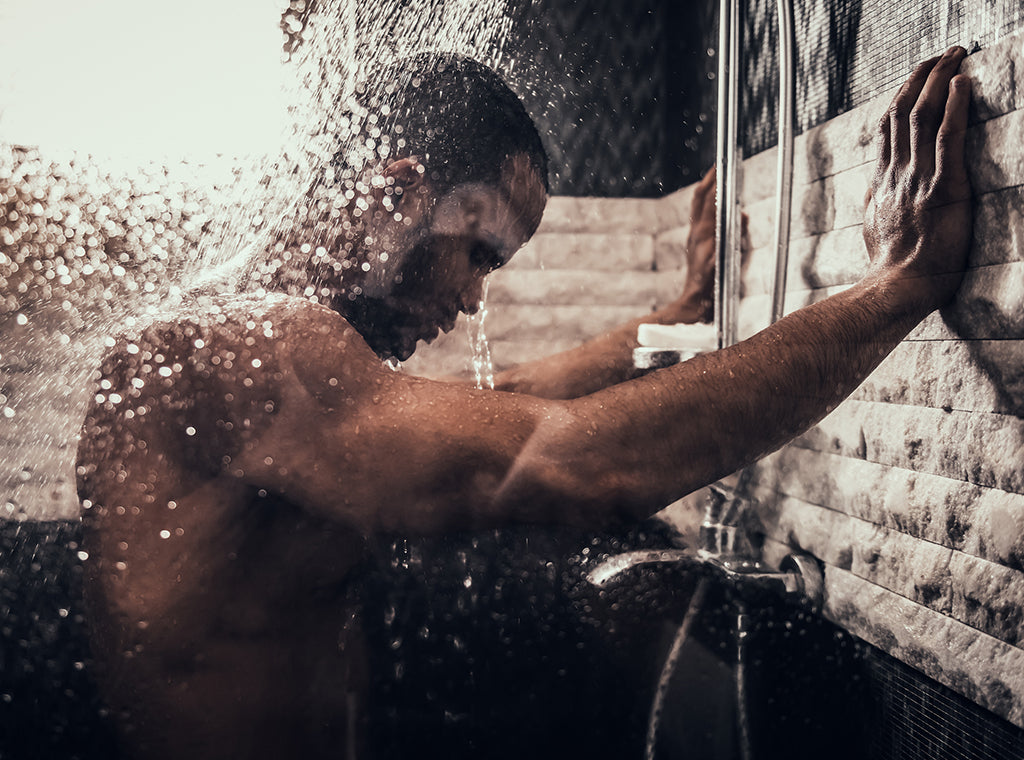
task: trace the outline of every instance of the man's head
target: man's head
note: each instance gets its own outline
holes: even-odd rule
[[[425,54],[391,64],[358,91],[363,116],[357,136],[335,155],[316,194],[322,200],[347,196],[346,227],[327,237],[312,264],[316,287],[330,286],[333,307],[346,316],[380,356],[409,357],[419,339],[432,339],[440,329],[449,330],[459,311],[472,312],[478,307],[484,275],[503,264],[536,231],[547,197],[547,158],[536,129],[521,102],[496,73],[474,61],[446,54]]]

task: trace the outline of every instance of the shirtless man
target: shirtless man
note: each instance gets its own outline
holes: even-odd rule
[[[80,443],[79,468],[88,553],[86,588],[103,688],[129,753],[142,758],[308,758],[363,754],[360,703],[367,681],[364,645],[346,581],[363,556],[367,538],[385,530],[418,533],[529,522],[554,522],[594,527],[645,518],[676,499],[747,464],[807,429],[841,401],[921,319],[953,297],[962,276],[970,233],[969,191],[963,153],[970,83],[955,75],[965,52],[958,47],[921,65],[899,91],[880,127],[880,153],[868,200],[864,232],[872,262],[862,281],[842,293],[799,311],[736,346],[637,378],[629,366],[635,322],[572,352],[504,374],[496,392],[408,376],[384,366],[381,357],[403,357],[477,303],[483,277],[531,237],[546,203],[543,159],[534,136],[491,144],[489,173],[450,171],[442,151],[417,147],[410,128],[408,146],[375,168],[339,217],[306,219],[312,244],[293,270],[273,273],[280,294],[200,300],[195,313],[121,341],[108,358]],[[698,233],[690,254],[694,275],[679,301],[647,320],[695,321],[706,316],[710,238]],[[478,90],[494,93],[495,80],[465,62],[440,67],[460,82],[441,120],[462,130],[458,107],[479,106]],[[707,180],[696,193],[694,228],[706,231],[714,212]],[[517,117],[507,95],[496,96],[504,125]]]

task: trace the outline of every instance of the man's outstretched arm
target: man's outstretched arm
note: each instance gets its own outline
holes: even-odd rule
[[[339,362],[329,345],[293,354],[292,365],[304,367],[305,399],[283,399],[278,420],[235,461],[244,477],[367,529],[431,530],[532,520],[600,525],[619,518],[637,519],[787,443],[834,408],[923,317],[952,298],[962,276],[970,234],[969,192],[963,153],[970,87],[966,79],[954,76],[965,53],[959,48],[921,65],[898,93],[881,126],[881,148],[865,224],[865,238],[873,261],[866,277],[847,291],[790,315],[750,339],[736,345],[575,400],[549,401],[526,395],[477,391],[456,385],[410,378],[381,368],[365,348]],[[337,424],[309,417],[325,407]],[[339,368],[333,377],[319,369],[320,362]]]

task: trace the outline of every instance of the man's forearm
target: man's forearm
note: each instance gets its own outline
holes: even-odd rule
[[[575,348],[518,366],[497,374],[495,378],[495,389],[532,395],[552,399],[567,399],[578,398],[643,375],[648,371],[635,368],[633,362],[633,351],[637,346],[637,328],[642,324],[697,323],[700,319],[703,309],[697,294],[686,294],[677,301],[650,314],[627,322]]]
[[[568,403],[566,416],[553,418],[536,431],[532,447],[524,453],[543,469],[545,462],[560,461],[559,470],[573,476],[560,492],[558,508],[584,525],[613,507],[630,518],[644,518],[672,501],[755,460],[786,443],[821,419],[852,391],[927,312],[911,304],[899,284],[883,277],[872,277],[829,299],[801,310],[743,342]],[[524,477],[507,482],[501,498],[542,501],[549,495],[538,489],[544,479],[533,482],[529,462],[515,474]]]
[[[696,323],[709,320],[713,310],[715,204],[714,200],[715,172],[713,168],[696,186],[692,200],[690,229],[686,251],[686,281],[679,298],[650,314],[633,320],[587,342],[577,348],[516,367],[496,376],[495,389],[523,393],[550,399],[571,399],[583,396],[640,376],[648,370],[637,370],[633,363],[633,351],[637,346],[637,328],[642,324]],[[744,215],[744,240],[747,235]]]
[[[664,458],[655,469],[669,468],[668,451],[687,462],[686,469],[693,471],[693,481],[684,487],[684,491],[715,480],[771,452],[822,419],[848,396],[926,314],[903,297],[899,285],[882,278],[871,278],[830,299],[797,312],[738,345],[713,353],[637,381],[661,385],[656,393],[659,413],[645,423],[648,434],[667,443],[653,454]],[[670,400],[686,387],[696,387],[700,399],[694,407],[669,411]]]

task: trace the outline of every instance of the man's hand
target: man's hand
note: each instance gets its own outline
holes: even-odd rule
[[[714,273],[716,261],[716,169],[713,167],[697,186],[691,203],[690,226],[686,250],[687,275],[682,294],[675,305],[685,322],[711,322],[714,317]],[[744,212],[741,217],[741,248],[742,266],[746,265],[751,249],[748,217]]]
[[[880,124],[880,148],[876,170],[867,198],[864,237],[872,262],[870,274],[897,285],[897,293],[912,308],[924,315],[951,300],[963,276],[971,233],[970,189],[964,161],[964,147],[970,89],[969,79],[955,75],[967,51],[957,46],[919,66],[898,92]]]
[[[691,203],[690,226],[686,249],[687,275],[681,298],[696,307],[696,321],[710,322],[714,313],[714,283],[716,220],[716,170],[713,166],[697,186]]]

